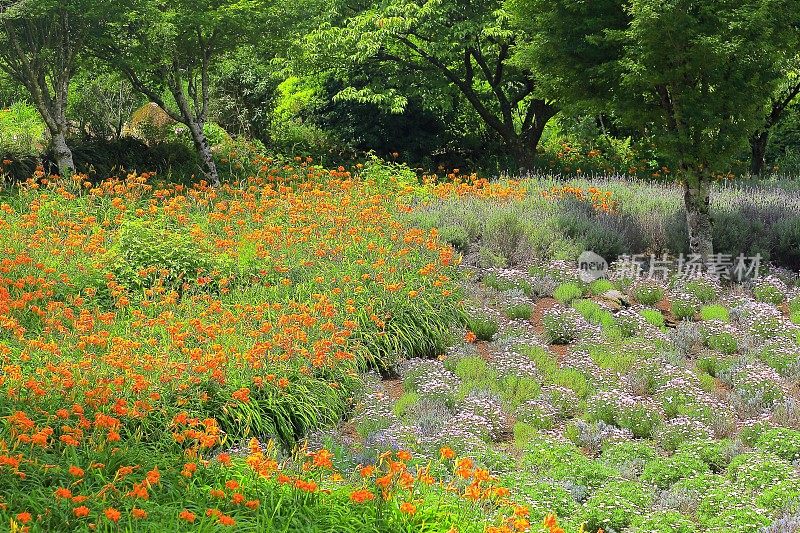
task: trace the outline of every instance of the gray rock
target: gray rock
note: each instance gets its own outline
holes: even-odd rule
[[[630,307],[631,304],[629,298],[625,294],[618,290],[609,290],[598,297],[601,300],[613,310],[619,310],[623,308]]]

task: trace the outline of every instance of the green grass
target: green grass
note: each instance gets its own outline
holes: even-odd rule
[[[499,394],[511,413],[519,406],[529,400],[536,398],[540,394],[541,388],[540,382],[532,378],[521,376],[506,376],[499,383]]]
[[[665,319],[663,315],[660,311],[652,309],[643,309],[639,312],[645,319],[648,323],[654,326],[661,328],[665,327]]]
[[[595,363],[602,368],[610,369],[624,374],[629,372],[638,359],[635,353],[625,349],[621,344],[616,343],[609,346],[603,345],[596,345],[587,347],[590,356]]]
[[[728,355],[736,353],[738,349],[738,342],[736,338],[733,334],[726,332],[721,332],[719,333],[711,334],[706,338],[705,343],[709,348],[716,350]]]
[[[558,368],[558,361],[544,349],[540,347],[525,346],[520,348],[521,353],[522,353],[530,358],[538,371],[542,374],[545,380],[549,380]]]
[[[499,330],[499,326],[496,320],[493,318],[485,316],[471,316],[467,318],[466,324],[468,329],[476,335],[477,339],[484,341],[491,341]]]
[[[513,427],[513,432],[515,447],[519,450],[524,450],[528,444],[538,433],[538,429],[530,424],[522,422],[516,422]]]
[[[716,387],[716,383],[713,377],[706,373],[701,373],[697,376],[700,383],[700,388],[706,392],[713,392]]]
[[[589,381],[584,373],[572,368],[559,368],[551,375],[550,380],[553,384],[565,387],[574,391],[579,398],[584,399],[588,396],[591,389]]]
[[[567,282],[559,285],[555,290],[553,294],[553,297],[560,302],[565,305],[582,296],[583,294],[583,289],[580,284],[573,282]]]
[[[788,307],[791,314],[800,313],[800,296],[795,296],[795,297],[788,301]]]
[[[703,321],[715,320],[719,320],[723,322],[729,322],[730,318],[728,309],[722,305],[716,304],[711,305],[706,305],[701,308],[700,312],[700,316]]]
[[[488,273],[482,280],[483,285],[489,288],[491,288],[499,292],[504,292],[516,288],[516,284],[512,281],[501,277],[494,273]]]
[[[469,382],[486,381],[494,377],[494,373],[485,359],[477,355],[459,358],[456,363],[454,369],[454,373],[463,380]]]
[[[680,320],[693,319],[698,310],[698,306],[693,302],[688,299],[676,299],[671,300],[671,312]]]
[[[596,296],[600,295],[616,288],[614,284],[610,281],[604,278],[600,278],[591,282],[589,285],[589,289],[592,294]]]
[[[43,146],[45,125],[34,107],[26,103],[18,102],[5,109],[0,109],[0,155],[23,157],[37,154]]]
[[[462,400],[473,391],[490,391],[498,393],[501,392],[502,388],[496,372],[484,359],[479,356],[466,356],[458,359],[454,366],[449,366],[453,371],[461,380],[461,384],[458,391],[457,399]]]
[[[711,302],[718,297],[717,291],[711,283],[703,279],[695,279],[686,283],[686,291],[697,298],[701,303],[706,304]]]
[[[400,418],[405,418],[410,408],[419,402],[420,396],[417,392],[412,391],[406,392],[394,403],[393,410],[396,416]]]
[[[634,286],[633,291],[634,298],[643,305],[653,305],[662,300],[664,296],[664,290],[660,286],[644,283]]]
[[[533,307],[529,304],[516,304],[505,308],[504,313],[508,318],[518,320],[530,320],[533,313]]]
[[[763,282],[756,285],[753,289],[753,295],[758,301],[775,305],[782,303],[785,299],[785,295],[779,288],[768,282]]]
[[[600,325],[604,328],[612,327],[615,323],[614,317],[612,313],[595,302],[587,299],[577,299],[572,302],[572,307],[584,318],[591,323]]]
[[[578,325],[574,316],[564,312],[557,312],[554,310],[549,310],[542,315],[542,326],[544,330],[544,336],[546,341],[551,344],[566,345],[576,340],[579,334]]]

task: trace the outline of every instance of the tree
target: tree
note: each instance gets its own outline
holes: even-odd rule
[[[203,174],[214,187],[220,184],[219,176],[204,129],[208,116],[210,84],[210,72],[215,60],[245,41],[255,37],[263,13],[261,0],[112,0],[108,5],[113,14],[113,24],[107,24],[102,35],[93,41],[94,52],[129,79],[134,88],[160,107],[172,119],[186,125],[201,161]]]
[[[134,90],[129,81],[115,72],[105,72],[97,65],[91,70],[83,70],[75,79],[75,90],[70,93],[68,110],[78,129],[87,138],[100,138],[116,140],[122,137],[124,126],[136,109],[142,105],[142,96]]]
[[[794,59],[796,68],[787,73],[777,92],[772,97],[766,118],[761,126],[750,139],[751,155],[751,174],[756,176],[763,173],[766,165],[766,155],[772,129],[779,121],[789,106],[800,94],[800,56]]]
[[[747,149],[749,139],[759,128],[784,73],[786,58],[795,56],[800,6],[796,0],[605,0],[582,2],[568,0],[507,0],[517,26],[530,35],[531,45],[520,51],[519,58],[548,73],[548,87],[555,96],[597,111],[610,111],[625,122],[651,134],[661,152],[668,157],[683,187],[691,252],[707,257],[713,253],[709,193],[716,174],[729,172],[733,159]]]
[[[91,3],[78,0],[0,0],[0,68],[26,89],[30,96],[31,102],[41,116],[51,139],[52,148],[60,173],[65,174],[75,171],[72,153],[67,143],[68,125],[66,116],[67,98],[71,81],[78,67],[78,61],[91,26],[89,14],[92,10]]]
[[[264,54],[263,50],[253,46],[243,46],[230,52],[216,65],[212,75],[211,112],[215,120],[229,133],[245,135],[266,142],[269,128],[269,112],[272,107],[277,87],[283,78],[279,68],[273,65],[270,57]]]
[[[229,51],[216,63],[212,73],[212,114],[228,132],[247,135],[268,143],[271,117],[271,111],[280,97],[279,85],[292,76],[290,56],[296,55],[302,51],[302,39],[316,27],[329,10],[329,0],[271,0],[266,11],[262,8],[262,15],[258,23],[259,38]]]
[[[7,74],[6,71],[0,68],[0,107],[5,108],[10,107],[12,104],[20,102],[28,102],[30,97],[25,87]]]
[[[509,27],[508,18],[500,0],[382,0],[366,6],[344,5],[332,11],[352,13],[326,23],[309,37],[309,51],[348,86],[335,97],[380,105],[401,114],[412,94],[431,106],[446,105],[455,93],[467,101],[488,128],[501,138],[504,146],[521,167],[532,168],[536,148],[546,123],[558,112],[554,102],[539,96],[537,79],[530,69],[509,62],[521,38]],[[364,76],[352,76],[354,69],[360,69]]]

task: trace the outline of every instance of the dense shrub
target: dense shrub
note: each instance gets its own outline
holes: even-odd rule
[[[710,332],[706,337],[705,342],[708,347],[726,354],[734,354],[738,349],[738,343],[735,336],[731,332],[723,331],[716,332]]]
[[[751,452],[736,456],[731,461],[727,470],[727,475],[739,485],[755,491],[762,491],[792,476],[793,468],[790,463],[770,453]]]
[[[485,226],[489,220],[506,220],[507,215],[520,221],[536,220],[535,224],[517,222],[513,224],[492,222],[495,226],[512,228],[508,235],[492,233],[498,241],[487,242],[485,231],[479,230],[471,240],[477,243],[477,236],[482,234],[481,244],[495,251],[501,249],[501,240],[522,244],[520,248],[510,247],[530,256],[525,259],[563,259],[574,261],[582,251],[591,250],[612,261],[622,254],[654,253],[658,256],[666,252],[674,256],[688,253],[687,230],[681,190],[673,184],[649,182],[613,177],[591,179],[575,178],[568,180],[552,176],[535,175],[523,182],[528,196],[490,205],[471,203],[456,210],[453,203],[465,203],[463,198],[450,198],[434,208],[429,223],[440,228],[460,223],[460,219],[478,220],[478,226]],[[763,262],[770,260],[794,270],[800,267],[800,215],[800,191],[786,183],[740,184],[735,182],[716,186],[712,210],[715,251],[737,257],[741,254],[748,258],[760,254]],[[610,193],[614,207],[600,208],[587,199],[591,187]],[[560,190],[583,190],[583,201],[569,194],[548,194],[553,190]],[[696,294],[704,304],[710,302],[714,297]]]
[[[621,408],[615,417],[616,423],[621,427],[630,430],[636,438],[649,438],[661,421],[657,412],[643,405],[637,405],[635,406]]]
[[[552,344],[568,344],[578,338],[578,317],[576,312],[572,309],[554,308],[545,312],[542,316],[542,325],[544,329],[546,340]]]
[[[776,428],[764,432],[758,439],[756,443],[756,447],[761,450],[772,453],[776,456],[788,461],[792,462],[800,460],[800,431],[783,428]]]
[[[699,304],[696,298],[689,294],[676,294],[671,296],[670,301],[672,313],[679,319],[692,319],[699,309]]]
[[[666,510],[668,511],[657,511],[646,516],[640,518],[635,521],[630,531],[633,533],[665,532],[676,533],[696,533],[698,530],[697,525],[688,518],[676,511]]]
[[[689,294],[693,296],[700,302],[704,304],[708,304],[718,297],[718,288],[709,280],[701,277],[697,277],[686,282],[683,289]]]
[[[583,295],[583,288],[578,283],[572,282],[566,282],[558,286],[553,293],[554,298],[563,304],[567,304]]]
[[[136,137],[125,136],[113,139],[93,138],[76,142],[73,147],[73,156],[77,171],[86,174],[93,182],[117,176],[123,178],[130,173],[155,173],[162,178],[192,182],[191,177],[198,174],[198,158],[193,148],[187,143],[174,140],[148,144]]]
[[[5,159],[19,159],[36,155],[41,151],[44,141],[45,126],[37,112],[31,105],[19,101],[4,109],[0,105],[0,155]]]
[[[634,297],[638,302],[644,305],[652,305],[660,301],[664,295],[664,291],[660,284],[644,282],[642,283],[635,284],[632,290]]]
[[[591,323],[603,326],[605,328],[613,326],[615,322],[613,314],[599,305],[599,304],[593,301],[585,299],[577,299],[572,302],[572,307],[585,319]]]
[[[212,262],[209,250],[188,231],[165,220],[149,222],[130,220],[120,226],[118,243],[111,249],[107,261],[116,279],[126,287],[133,290],[150,287],[159,282],[170,288],[179,288],[184,282],[189,283],[196,281],[201,273],[211,274]]]
[[[529,304],[516,304],[506,308],[505,313],[508,318],[515,319],[530,320],[533,312],[533,307]]]
[[[775,305],[782,303],[784,301],[785,297],[783,285],[779,280],[769,277],[758,281],[753,288],[753,294],[758,301]]]
[[[498,323],[494,318],[486,316],[471,316],[467,318],[467,326],[469,330],[476,335],[477,339],[485,341],[490,341],[498,331],[499,327]]]
[[[626,467],[633,467],[639,474],[648,462],[656,458],[657,452],[653,446],[645,442],[639,441],[631,441],[629,442],[624,442],[604,444],[600,460],[613,467],[621,470]]]
[[[581,520],[585,522],[587,531],[595,531],[599,529],[621,531],[630,525],[635,516],[651,501],[652,496],[647,490],[637,483],[629,481],[612,481],[593,493],[591,497],[584,503],[583,511],[580,516]]]
[[[691,453],[682,452],[674,455],[668,458],[657,458],[647,463],[642,474],[642,480],[646,481],[653,484],[660,489],[666,489],[682,478],[691,477],[698,473],[708,471],[708,466],[698,457]]]

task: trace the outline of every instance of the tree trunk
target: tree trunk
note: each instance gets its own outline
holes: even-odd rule
[[[220,182],[218,173],[208,141],[203,130],[206,113],[208,97],[204,81],[204,88],[202,96],[202,107],[199,111],[196,98],[194,113],[191,108],[182,82],[175,65],[173,65],[174,75],[170,82],[170,88],[179,110],[179,114],[173,118],[182,118],[182,122],[189,128],[193,143],[201,159],[203,173],[213,187],[220,187]],[[160,106],[164,109],[163,102]]]
[[[66,136],[63,128],[59,128],[56,132],[52,132],[52,147],[58,169],[61,176],[67,176],[73,174],[75,171],[75,167],[72,153],[66,142]]]
[[[209,181],[213,187],[220,187],[220,182],[218,173],[209,144],[203,130],[203,125],[194,120],[189,120],[189,127],[195,147],[201,159],[203,172],[205,176]]]
[[[700,255],[704,261],[713,256],[712,229],[712,222],[710,210],[710,180],[701,175],[692,180],[687,180],[684,184],[684,195],[687,220],[690,253]]]
[[[761,175],[764,171],[766,164],[766,153],[769,137],[769,130],[765,130],[752,137],[750,142],[751,148],[751,174],[755,176]]]
[[[509,150],[517,166],[517,170],[520,175],[530,172],[534,169],[535,163],[535,145],[528,144],[524,139],[524,137],[520,136],[510,142]]]

